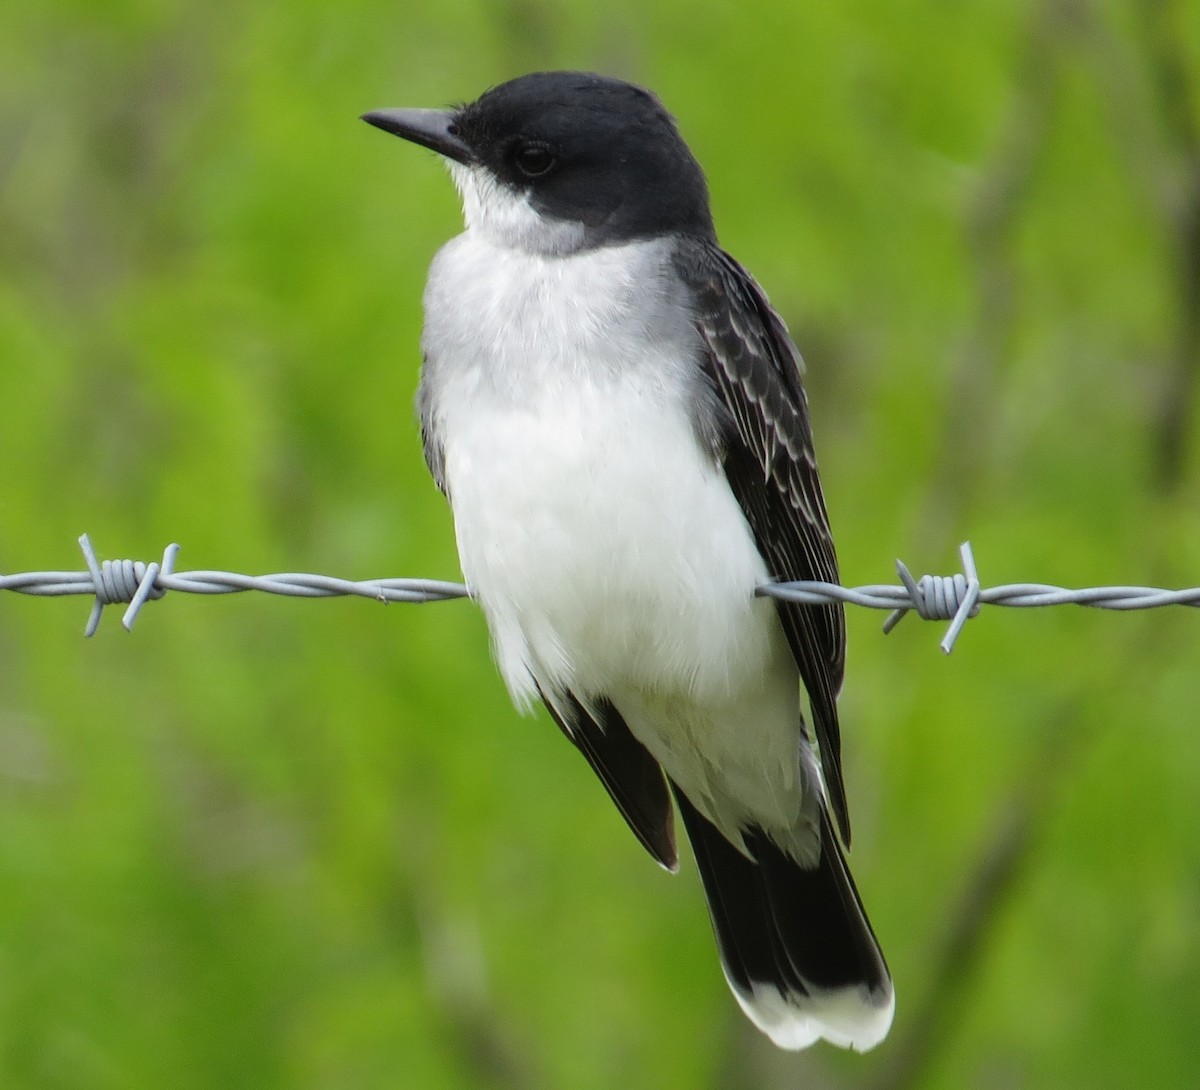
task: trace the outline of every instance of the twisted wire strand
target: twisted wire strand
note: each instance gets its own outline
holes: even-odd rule
[[[146,602],[162,598],[168,591],[202,594],[225,594],[252,591],[306,598],[358,596],[384,602],[422,603],[471,597],[467,586],[455,582],[417,578],[388,578],[357,581],[309,573],[278,573],[256,576],[218,570],[174,571],[179,545],[169,544],[160,561],[98,560],[86,533],[79,540],[87,571],[40,571],[0,575],[0,590],[46,597],[84,595],[94,598],[84,635],[93,636],[106,605],[127,604],[121,623],[129,631]],[[969,541],[959,548],[964,571],[950,576],[925,575],[915,580],[903,562],[897,561],[901,585],[874,584],[851,588],[819,581],[772,582],[757,587],[756,594],[807,605],[837,603],[891,611],[882,628],[886,634],[910,611],[925,619],[950,622],[940,647],[949,654],[968,619],[977,615],[983,606],[1036,607],[1072,605],[1113,610],[1149,609],[1175,605],[1200,607],[1200,587],[1176,590],[1127,585],[1074,589],[1039,583],[1016,583],[983,588]]]

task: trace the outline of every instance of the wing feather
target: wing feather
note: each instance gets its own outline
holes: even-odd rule
[[[633,736],[621,715],[609,701],[601,700],[594,707],[585,705],[572,692],[556,693],[539,688],[543,702],[562,731],[583,754],[635,835],[651,855],[667,870],[676,871],[678,864],[674,835],[673,809],[663,771],[647,749]]]
[[[774,579],[839,582],[837,561],[815,459],[806,395],[801,382],[802,362],[783,322],[751,275],[714,243],[693,238],[679,244],[675,266],[692,293],[695,325],[701,339],[705,372],[730,418],[719,451],[729,483],[754,533],[759,548]],[[845,639],[844,611],[840,604],[810,605],[777,602],[777,608],[809,698],[825,784],[842,840],[849,846],[850,827],[840,762],[840,737],[836,701],[844,675]]]

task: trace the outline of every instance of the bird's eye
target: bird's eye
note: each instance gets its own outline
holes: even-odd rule
[[[555,159],[549,149],[540,144],[524,144],[518,146],[513,154],[513,160],[518,170],[524,175],[531,178],[545,175],[555,164]]]

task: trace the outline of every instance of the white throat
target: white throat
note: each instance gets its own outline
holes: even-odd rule
[[[534,208],[527,193],[522,193],[502,183],[485,167],[446,161],[463,203],[464,219],[468,230],[478,232],[495,246],[550,256],[561,256],[580,251],[584,242],[584,227],[581,223],[545,217]]]

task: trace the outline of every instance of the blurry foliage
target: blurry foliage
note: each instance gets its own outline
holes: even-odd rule
[[[723,242],[763,280],[805,351],[824,476],[848,583],[888,581],[892,557],[943,570],[969,534],[987,581],[1200,581],[1200,450],[1195,431],[1200,348],[1200,11],[1184,0],[739,5],[717,0],[432,5],[50,0],[6,8],[0,63],[0,571],[81,566],[72,541],[85,528],[105,553],[155,556],[168,539],[183,542],[182,567],[456,576],[449,514],[424,473],[412,411],[421,288],[429,257],[459,224],[452,188],[432,158],[357,123],[368,107],[447,104],[533,67],[594,67],[656,87],[708,168]],[[1200,1013],[1200,680],[1195,612],[984,614],[946,661],[931,630],[911,621],[885,642],[875,615],[853,613],[844,718],[859,881],[898,981],[894,1036],[871,1056],[776,1053],[747,1026],[724,990],[694,874],[670,881],[639,850],[588,771],[545,719],[518,720],[489,664],[483,623],[469,603],[382,609],[364,603],[178,598],[150,607],[130,638],[109,617],[95,641],[82,641],[83,604],[4,597],[0,618],[0,1084],[17,1088],[750,1087],[1194,1087]]]

